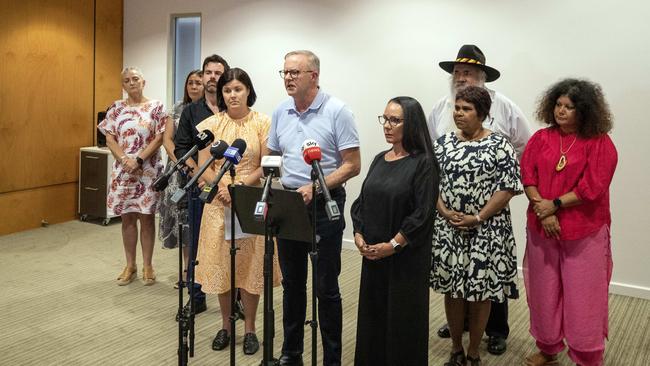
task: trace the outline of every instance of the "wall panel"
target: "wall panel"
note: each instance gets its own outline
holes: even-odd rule
[[[12,2],[11,7],[3,4],[2,9],[12,9],[10,14],[3,15],[0,27],[0,57],[2,65],[0,109],[2,115],[0,119],[0,151],[3,157],[0,161],[0,171],[8,172],[0,182],[0,193],[77,181],[77,161],[78,147],[92,143],[91,124],[87,122],[92,115],[92,101],[93,41],[93,1],[50,0],[45,1]]]
[[[73,219],[77,213],[78,148],[94,144],[95,105],[103,105],[121,97],[119,86],[119,73],[122,63],[123,1],[96,0],[100,18],[97,38],[102,62],[95,63],[95,1],[77,0],[44,0],[22,1],[0,0],[0,8],[5,10],[0,19],[0,140],[0,234],[36,227],[45,219],[52,223]]]
[[[122,1],[106,0],[96,0],[96,38],[95,61],[95,98],[94,113],[95,117],[98,111],[103,111],[116,100],[121,98],[122,94],[120,75],[123,65],[122,53],[123,45],[123,10]]]
[[[0,235],[12,233],[40,226],[43,220],[51,224],[63,222],[75,219],[77,210],[77,182],[64,184],[0,194]]]

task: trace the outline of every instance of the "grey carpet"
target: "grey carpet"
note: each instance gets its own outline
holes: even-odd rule
[[[172,287],[176,279],[177,251],[162,250],[157,242],[154,260],[159,283],[146,288],[139,279],[124,287],[117,286],[114,280],[123,268],[120,223],[116,221],[108,226],[73,221],[48,227],[0,237],[0,365],[177,365],[177,324],[174,320],[178,303],[176,291]],[[615,295],[610,295],[610,333],[606,353],[606,365],[650,365],[650,301]],[[353,364],[355,338],[360,257],[355,251],[344,250],[341,284],[344,309],[343,364]],[[510,303],[511,334],[508,343],[508,351],[502,356],[492,356],[482,347],[483,365],[521,365],[525,356],[535,350],[534,342],[528,333],[528,314],[526,302],[523,297]],[[229,365],[229,350],[214,352],[210,348],[213,337],[221,324],[216,297],[211,295],[208,299],[208,311],[197,316],[195,357],[190,360],[190,365]],[[451,342],[436,337],[435,330],[445,321],[441,295],[432,293],[430,310],[429,365],[441,365],[446,361]],[[262,357],[262,351],[250,357],[242,353],[243,323],[237,322],[237,365],[258,365]],[[274,298],[276,317],[275,355],[279,354],[281,343],[281,288],[276,288]],[[262,340],[262,301],[259,302],[257,335]],[[305,361],[310,361],[310,330],[307,326]],[[572,365],[564,353],[560,360],[562,365]],[[322,352],[319,347],[319,363]]]

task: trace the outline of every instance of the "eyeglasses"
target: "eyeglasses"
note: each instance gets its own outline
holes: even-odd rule
[[[285,79],[287,75],[288,76],[292,79],[294,79],[298,77],[301,73],[308,73],[315,72],[312,70],[280,70],[279,73],[282,79]]]
[[[388,118],[386,116],[380,115],[378,117],[379,124],[383,126],[388,122],[391,127],[392,128],[396,127],[400,124],[403,123],[404,119],[402,118],[396,118],[392,117]]]

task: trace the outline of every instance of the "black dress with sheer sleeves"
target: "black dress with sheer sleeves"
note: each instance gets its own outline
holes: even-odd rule
[[[426,365],[428,361],[429,311],[429,273],[431,266],[431,240],[434,224],[435,205],[438,194],[438,167],[434,157],[423,154],[412,155],[393,161],[385,161],[385,152],[381,152],[373,161],[363,184],[360,195],[352,205],[351,214],[355,233],[361,233],[368,245],[389,242],[399,232],[407,239],[407,244],[401,252],[376,261],[363,258],[360,286],[355,361],[355,365]]]

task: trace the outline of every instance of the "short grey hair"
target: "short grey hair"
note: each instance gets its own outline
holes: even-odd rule
[[[296,50],[290,52],[285,55],[285,60],[289,57],[295,55],[301,55],[306,56],[308,60],[309,66],[312,70],[317,72],[320,73],[320,61],[318,57],[318,56],[311,51],[307,50]]]
[[[129,67],[126,67],[122,70],[121,75],[123,77],[130,71],[137,75],[142,79],[144,80],[144,76],[142,72],[139,68],[135,67],[127,66]]]

